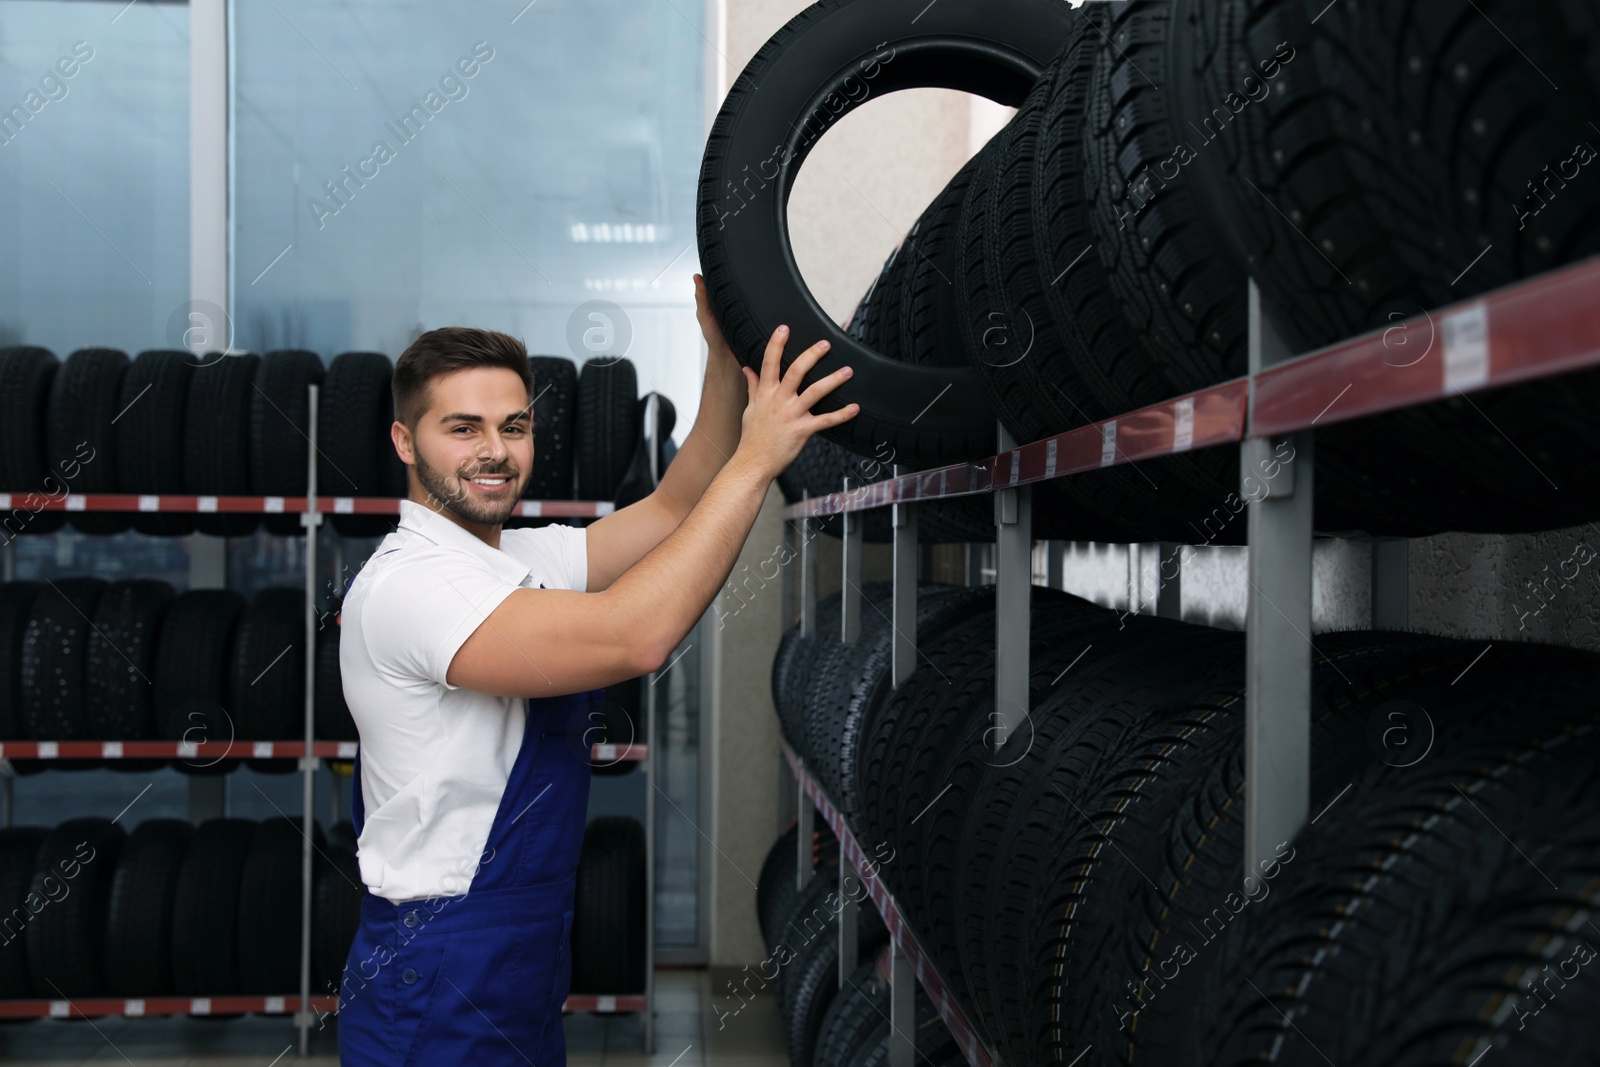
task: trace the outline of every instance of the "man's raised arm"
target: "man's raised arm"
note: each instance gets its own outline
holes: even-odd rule
[[[519,589],[504,600],[455,653],[447,677],[450,684],[483,692],[516,697],[551,696],[602,687],[658,669],[697,622],[727,578],[765,498],[769,484],[795,457],[814,432],[846,422],[859,411],[854,403],[823,415],[811,415],[810,408],[850,376],[850,367],[840,368],[797,393],[798,383],[827,352],[827,342],[819,342],[798,356],[785,375],[778,371],[788,329],[779,326],[766,347],[761,373],[742,367],[748,390],[739,445],[681,524],[604,589],[594,592]]]

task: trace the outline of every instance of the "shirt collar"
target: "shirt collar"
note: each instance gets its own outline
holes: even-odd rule
[[[499,577],[515,585],[521,585],[531,573],[531,568],[508,553],[490,546],[465,529],[421,504],[403,498],[400,502],[400,528],[407,530],[441,547],[465,552],[484,563]]]

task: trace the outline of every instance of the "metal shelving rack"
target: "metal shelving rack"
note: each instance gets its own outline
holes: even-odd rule
[[[385,498],[319,497],[317,482],[318,386],[310,387],[307,493],[304,497],[146,494],[70,494],[58,499],[44,498],[34,510],[73,512],[300,514],[305,540],[306,664],[302,738],[298,740],[162,741],[0,741],[0,759],[86,759],[205,758],[212,761],[269,758],[297,759],[303,778],[303,823],[301,957],[298,994],[263,996],[169,996],[140,998],[0,999],[0,1019],[126,1017],[251,1013],[292,1015],[297,1029],[299,1056],[308,1055],[310,1031],[320,1018],[337,1012],[337,995],[312,995],[310,988],[313,852],[314,773],[323,760],[353,760],[358,742],[314,740],[317,539],[325,515],[398,515],[401,500]],[[653,790],[646,790],[647,992],[639,995],[572,995],[565,1000],[564,1012],[643,1013],[648,1053],[653,1050],[653,961],[654,847]],[[613,512],[614,504],[606,501],[519,501],[516,513],[520,517],[597,518]],[[597,762],[639,762],[644,773],[651,774],[652,738],[640,743],[592,745],[591,759]],[[10,774],[3,775],[5,823],[11,823]],[[0,491],[0,511],[10,511],[14,498],[39,495]],[[646,716],[649,729],[654,731],[654,686],[648,686]],[[5,562],[6,579],[15,575],[8,541]],[[659,480],[652,447],[652,482]]]
[[[1295,356],[1275,331],[1254,280],[1249,287],[1249,373],[1229,381],[1021,446],[999,427],[1000,453],[985,460],[907,474],[787,506],[785,542],[799,554],[799,574],[785,574],[785,604],[798,603],[802,633],[816,632],[816,549],[798,525],[810,517],[844,515],[841,641],[853,644],[859,632],[863,510],[893,507],[893,684],[896,689],[911,675],[916,655],[917,501],[992,493],[996,525],[996,704],[998,745],[1028,715],[1029,589],[1032,583],[1031,485],[1052,478],[1239,441],[1242,477],[1288,439],[1296,458],[1270,496],[1248,502],[1248,593],[1246,621],[1246,793],[1244,874],[1306,824],[1309,804],[1311,634],[1314,427],[1600,365],[1600,259],[1591,259],[1308,354]],[[864,854],[839,812],[787,745],[783,755],[797,782],[800,882],[810,877],[812,813],[820,811],[841,841],[841,882],[854,869],[891,930],[891,1065],[911,1067],[915,1057],[914,980],[920,980],[974,1067],[992,1067],[1000,1061],[964,1013],[881,882],[866,867]],[[1404,558],[1391,550],[1405,541],[1374,544],[1374,614],[1378,624],[1405,600]],[[1387,361],[1385,339],[1394,329],[1433,339],[1426,355],[1404,366]],[[840,922],[841,983],[856,955],[853,903],[847,903]],[[1176,607],[1162,599],[1160,614]]]

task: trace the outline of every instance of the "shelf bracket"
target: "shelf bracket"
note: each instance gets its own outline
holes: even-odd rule
[[[862,595],[861,589],[865,515],[859,511],[847,511],[842,514],[843,525],[842,550],[840,639],[843,644],[852,645],[859,639]],[[846,475],[843,488],[846,495],[856,488],[859,479]]]
[[[918,582],[917,572],[919,547],[918,540],[917,505],[910,502],[897,502],[891,505],[893,547],[892,580],[892,688],[897,689],[909,679],[915,670],[917,654],[917,636],[916,629]],[[906,469],[896,464],[893,475],[898,478]]]
[[[810,536],[802,535],[799,547],[800,617],[801,635],[804,639],[814,637],[816,629],[817,595],[817,549]],[[802,497],[803,502],[808,498]]]
[[[890,954],[890,1006],[889,1067],[915,1067],[916,1058],[915,1043],[916,1026],[915,1013],[915,978],[911,962],[895,941],[891,941]]]
[[[1278,845],[1292,839],[1305,824],[1309,813],[1313,511],[1313,430],[1269,438],[1247,436],[1241,444],[1241,493],[1248,501],[1248,592],[1246,623],[1245,876],[1248,889]],[[1249,354],[1253,413],[1255,374],[1294,355],[1268,318],[1260,290],[1252,278],[1249,287]]]
[[[1029,692],[1032,565],[1031,515],[1031,485],[1014,485],[995,490],[996,661],[993,724],[989,740],[996,752],[1029,717]],[[993,473],[996,485],[1016,480],[1018,455],[1012,451]],[[1002,456],[1018,444],[1001,424],[998,429]]]

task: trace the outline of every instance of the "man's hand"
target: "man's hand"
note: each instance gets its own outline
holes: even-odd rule
[[[846,365],[819,379],[802,392],[797,389],[802,379],[829,350],[829,343],[821,340],[797,356],[786,373],[780,373],[781,359],[789,330],[781,324],[773,333],[766,347],[760,374],[749,368],[741,368],[748,386],[748,401],[743,414],[741,439],[737,454],[769,482],[788,467],[813,433],[847,422],[859,412],[859,405],[853,403],[817,416],[809,410],[851,376],[853,370]]]

